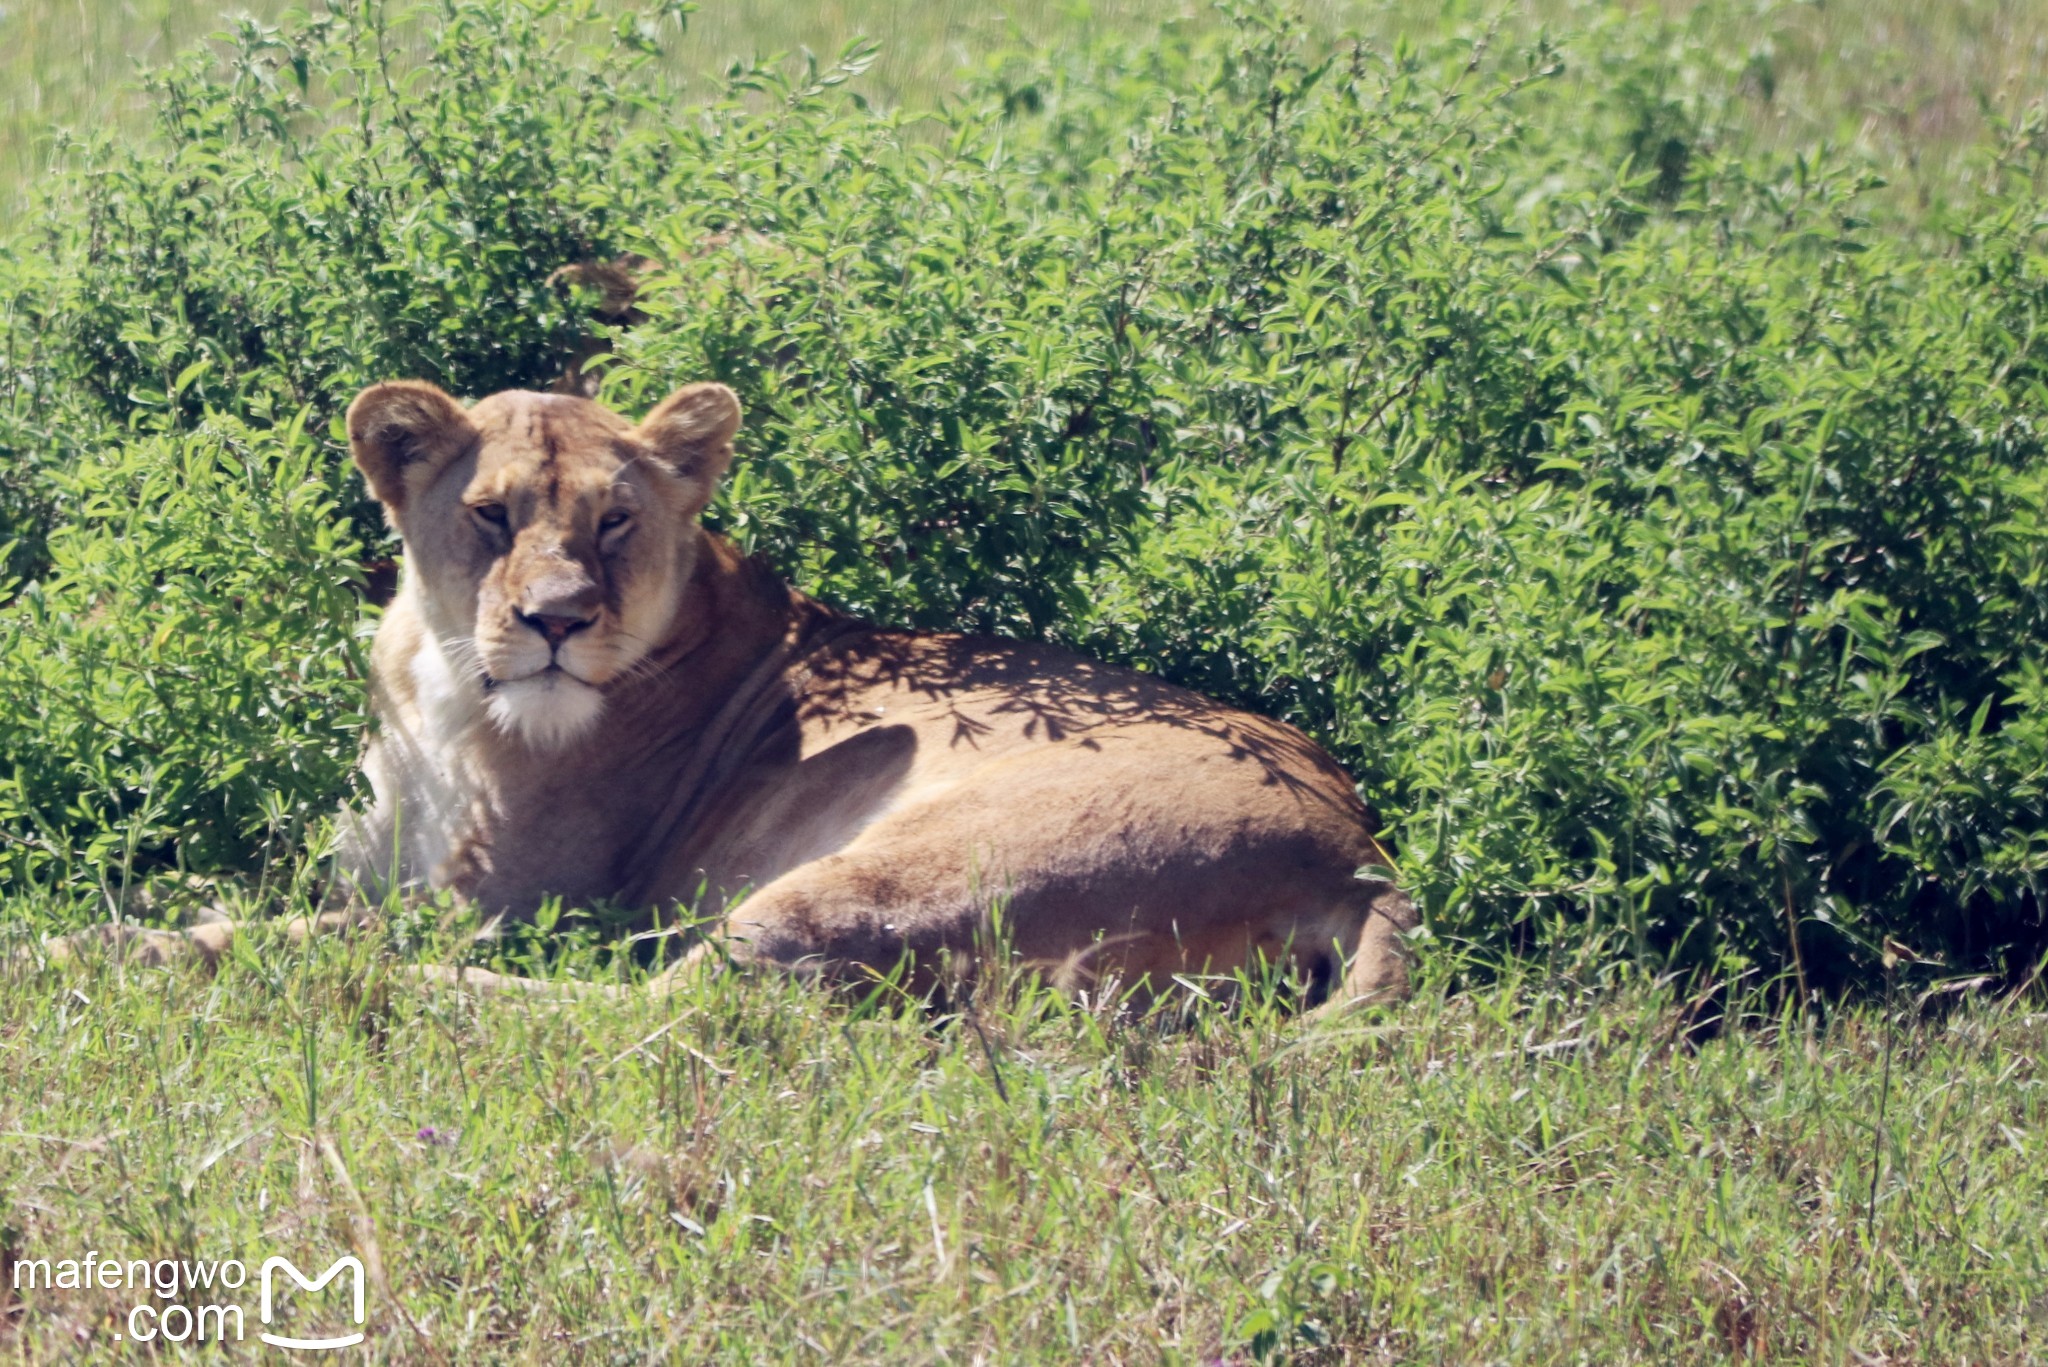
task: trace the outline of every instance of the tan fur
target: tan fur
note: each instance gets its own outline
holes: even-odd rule
[[[1346,1000],[1397,997],[1406,987],[1401,934],[1416,923],[1407,898],[1355,871],[1386,862],[1346,774],[1299,731],[1138,674],[1037,644],[885,629],[851,619],[800,594],[696,524],[731,454],[739,403],[722,385],[687,387],[635,426],[583,398],[511,392],[463,408],[429,386],[400,382],[366,390],[348,414],[353,453],[405,542],[405,579],[374,644],[373,704],[380,723],[365,763],[377,800],[362,821],[349,865],[373,897],[389,880],[451,888],[489,913],[527,915],[546,898],[722,916],[715,942],[739,960],[834,977],[889,971],[908,958],[926,978],[941,963],[968,970],[994,939],[1078,985],[1111,981],[1147,992],[1179,975],[1226,974],[1270,961],[1302,972]]]

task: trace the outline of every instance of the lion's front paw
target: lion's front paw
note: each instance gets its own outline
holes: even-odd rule
[[[223,922],[212,922],[181,931],[154,930],[127,923],[111,923],[47,940],[40,948],[41,957],[51,963],[72,964],[103,954],[137,967],[167,967],[180,962],[197,961],[209,967],[216,965],[232,936],[233,925]],[[17,957],[35,957],[35,949],[19,951]]]

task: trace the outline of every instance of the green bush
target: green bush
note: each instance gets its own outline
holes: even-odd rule
[[[15,252],[50,264],[10,291],[19,411],[0,444],[14,466],[42,459],[44,429],[85,427],[99,442],[124,429],[185,430],[217,410],[269,424],[309,406],[325,420],[376,379],[407,374],[473,394],[550,381],[585,332],[577,299],[549,278],[556,266],[617,254],[628,232],[661,207],[670,182],[664,141],[652,134],[653,86],[641,77],[658,50],[655,18],[601,23],[596,5],[463,4],[393,21],[377,3],[349,5],[281,30],[249,21],[145,79],[156,110],[154,139],[145,144],[90,143],[42,230]],[[367,499],[352,500],[360,533],[375,538],[383,525]],[[56,466],[70,465],[84,446],[71,438]]]
[[[126,856],[233,870],[341,796],[361,684],[349,676],[351,556],[383,553],[327,423],[363,381],[418,374],[469,394],[552,381],[594,327],[551,272],[630,248],[663,263],[600,370],[603,398],[632,412],[684,379],[723,378],[749,407],[742,458],[712,518],[826,598],[890,620],[1049,636],[1298,722],[1334,748],[1386,820],[1436,933],[1527,952],[1606,946],[1653,964],[1761,966],[1829,984],[1870,968],[1886,936],[1959,967],[2025,968],[2042,945],[2048,814],[2042,444],[2048,385],[2042,203],[2023,173],[1947,222],[1883,233],[1857,217],[1867,180],[1823,154],[1774,165],[1746,158],[1668,78],[1654,20],[1615,21],[1588,38],[1597,81],[1565,89],[1560,51],[1312,49],[1291,20],[1245,9],[1137,48],[1004,57],[938,116],[891,116],[850,97],[862,63],[736,66],[709,100],[681,106],[648,59],[669,21],[501,0],[453,0],[394,29],[369,8],[237,36],[157,77],[158,139],[95,151],[10,262],[12,517],[20,575],[0,677],[39,680],[0,699],[19,823],[10,877]],[[172,675],[247,702],[228,718],[194,719],[175,689],[147,694],[103,665],[148,641]],[[158,601],[211,604],[213,631],[155,637]],[[122,497],[146,487],[154,541],[114,534]],[[224,552],[269,536],[296,549],[231,572]],[[321,587],[248,607],[267,575]],[[143,745],[92,729],[111,708]],[[2021,171],[2031,129],[2002,150]]]
[[[359,547],[339,512],[330,452],[306,433],[304,411],[278,426],[260,429],[219,417],[189,435],[147,437],[86,459],[59,480],[72,517],[49,536],[49,572],[10,603],[0,658],[0,727],[0,828],[9,832],[0,860],[9,888],[56,884],[92,889],[160,863],[196,872],[255,868],[306,835],[307,816],[346,791],[359,748],[366,653],[355,639]]]

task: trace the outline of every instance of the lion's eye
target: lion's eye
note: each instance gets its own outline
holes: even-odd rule
[[[507,526],[507,512],[503,504],[493,503],[473,505],[472,511],[483,521],[497,527]]]
[[[625,510],[615,509],[604,514],[599,520],[598,525],[600,533],[606,533],[614,531],[624,526],[630,519],[630,515]]]

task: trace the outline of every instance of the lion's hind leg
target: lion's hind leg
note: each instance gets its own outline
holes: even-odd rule
[[[1359,906],[1342,908],[1333,919],[1339,922],[1329,942],[1342,949],[1343,970],[1322,1002],[1310,1013],[1317,1018],[1339,1015],[1364,1006],[1393,1004],[1406,999],[1410,991],[1410,952],[1405,938],[1420,922],[1411,900],[1388,884],[1368,885],[1382,890],[1366,894]]]

